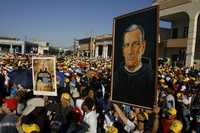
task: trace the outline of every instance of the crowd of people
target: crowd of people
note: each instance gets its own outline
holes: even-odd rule
[[[85,57],[57,57],[56,69],[57,81],[57,96],[39,96],[33,95],[32,86],[32,76],[31,55],[20,55],[8,54],[1,57],[0,62],[0,133],[85,133],[188,133],[192,132],[196,133],[200,133],[200,71],[193,68],[171,66],[164,61],[160,61],[158,66],[157,85],[158,96],[157,103],[152,110],[145,109],[117,103],[113,103],[110,99],[111,93],[111,79],[112,75],[111,64],[112,64],[111,59],[93,59]]]

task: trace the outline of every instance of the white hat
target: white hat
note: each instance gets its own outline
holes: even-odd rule
[[[76,73],[80,73],[81,74],[82,73],[80,69],[76,69],[75,71]]]
[[[27,105],[22,114],[26,116],[27,115],[31,113],[36,107],[44,107],[45,101],[44,103],[44,99],[40,98],[33,98],[27,101]]]
[[[186,86],[184,85],[182,85],[181,90],[181,91],[185,91],[186,90]]]
[[[162,74],[161,77],[164,78],[165,78],[165,75]]]
[[[166,77],[167,82],[168,81],[172,79],[170,77]]]
[[[67,72],[63,74],[66,76],[69,77],[70,75],[71,74]]]

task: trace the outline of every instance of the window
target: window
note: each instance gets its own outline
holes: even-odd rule
[[[98,48],[99,51],[98,52],[99,54],[97,55],[102,56],[103,52],[103,46],[101,45],[99,45],[99,50]]]
[[[188,27],[186,26],[185,25],[183,33],[183,37],[188,37]]]
[[[178,29],[177,28],[173,28],[172,31],[172,38],[177,38],[178,36]]]

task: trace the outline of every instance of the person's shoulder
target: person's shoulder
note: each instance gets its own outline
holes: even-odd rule
[[[97,115],[96,111],[92,111],[90,112],[92,117],[97,117]]]
[[[0,116],[0,123],[1,121],[6,115],[5,113],[1,113]]]
[[[152,73],[152,68],[151,64],[145,63],[143,63],[142,68],[143,71],[150,73]]]
[[[152,67],[150,63],[142,63],[142,66],[148,69],[151,69]]]

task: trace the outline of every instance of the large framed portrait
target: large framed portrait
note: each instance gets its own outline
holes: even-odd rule
[[[33,91],[34,95],[42,95],[53,96],[57,96],[56,76],[56,58],[54,57],[33,57],[32,60],[32,66],[33,84]]]
[[[111,95],[112,102],[116,102],[123,103],[135,106],[144,108],[151,109],[156,102],[157,93],[156,88],[157,78],[156,80],[157,74],[157,55],[158,47],[157,47],[159,19],[159,11],[158,6],[154,6],[137,11],[133,12],[114,18],[113,27],[113,51],[112,60],[113,58],[112,65],[113,63],[112,72]]]

